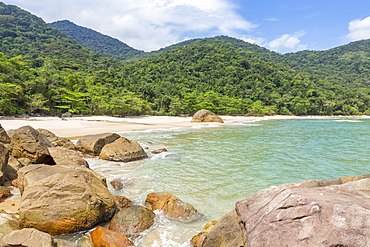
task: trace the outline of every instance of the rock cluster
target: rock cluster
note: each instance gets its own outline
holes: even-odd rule
[[[78,244],[59,239],[53,236],[79,232],[95,228],[86,238],[91,246],[133,246],[133,241],[141,233],[153,226],[155,215],[154,210],[163,210],[169,218],[184,221],[194,220],[201,215],[195,208],[176,197],[166,192],[159,192],[158,195],[166,195],[156,199],[156,203],[149,203],[155,197],[149,194],[147,200],[148,207],[133,204],[128,198],[121,196],[113,196],[108,189],[106,179],[89,168],[87,161],[81,157],[85,154],[94,155],[115,161],[127,162],[148,157],[138,142],[127,139],[116,134],[106,134],[83,137],[75,145],[67,139],[58,137],[49,131],[42,129],[36,130],[28,125],[13,131],[10,138],[0,125],[0,163],[0,201],[12,195],[8,187],[1,186],[5,181],[7,186],[14,185],[18,187],[21,194],[19,209],[15,217],[4,211],[0,211],[0,246],[50,246],[57,247],[80,246]],[[112,186],[120,190],[132,183],[132,180],[118,179],[111,181]],[[109,222],[109,229],[98,226],[104,222]],[[168,203],[168,207],[157,207]]]

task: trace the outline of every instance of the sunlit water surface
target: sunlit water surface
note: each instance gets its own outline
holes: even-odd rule
[[[151,192],[167,191],[177,196],[184,201],[189,203],[205,215],[205,219],[192,223],[182,223],[166,219],[160,212],[156,212],[156,223],[140,237],[134,241],[137,246],[189,247],[191,237],[198,233],[208,221],[217,219],[233,209],[235,202],[250,196],[262,189],[270,186],[310,179],[319,180],[370,173],[370,120],[338,119],[340,120],[326,119],[324,120],[291,120],[243,123],[224,125],[211,125],[206,128],[189,128],[119,133],[124,137],[137,141],[148,150],[165,147],[168,152],[155,155],[148,153],[149,159],[130,163],[110,162],[94,159],[88,159],[90,167],[107,178],[108,183],[116,178],[125,180],[125,190],[118,192],[110,188],[113,194],[126,196],[138,204],[143,205],[147,194]]]

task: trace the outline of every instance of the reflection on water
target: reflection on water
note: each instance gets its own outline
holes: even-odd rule
[[[158,211],[155,225],[134,242],[139,246],[189,246],[189,240],[202,229],[206,222],[217,219],[233,209],[235,202],[252,195],[258,191],[269,186],[309,179],[332,179],[342,176],[350,176],[370,173],[369,159],[370,141],[370,120],[331,120],[290,120],[235,124],[214,128],[194,128],[120,133],[125,137],[136,140],[149,150],[165,147],[169,152],[154,155],[150,153],[148,159],[129,163],[111,162],[94,159],[88,159],[90,167],[107,178],[108,183],[115,179],[123,179],[131,183],[121,191],[115,191],[108,185],[113,194],[126,196],[137,204],[143,205],[147,194],[151,192],[167,191],[177,196],[184,201],[191,204],[206,216],[205,220],[192,223],[181,223],[167,219]]]

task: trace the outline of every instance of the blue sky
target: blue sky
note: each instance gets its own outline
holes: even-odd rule
[[[277,1],[269,0],[108,0],[8,0],[4,3],[16,5],[42,18],[47,22],[67,19],[79,25],[91,28],[102,33],[117,38],[135,48],[147,51],[154,50],[188,39],[195,38],[212,37],[218,35],[226,35],[257,44],[280,53],[293,52],[301,50],[324,50],[336,47],[357,40],[370,38],[370,1],[366,0],[281,0]]]

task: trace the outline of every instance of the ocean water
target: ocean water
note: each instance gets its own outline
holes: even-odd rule
[[[204,128],[186,128],[132,132],[122,132],[121,135],[132,140],[137,140],[147,151],[164,147],[169,151],[156,155],[149,153],[149,159],[129,163],[111,162],[94,159],[88,159],[90,167],[107,178],[108,183],[115,179],[123,179],[126,188],[119,192],[109,188],[113,194],[127,196],[136,204],[143,205],[147,194],[151,192],[167,191],[177,196],[184,201],[190,203],[199,211],[205,215],[204,219],[191,223],[183,223],[166,219],[161,212],[157,212],[156,221],[153,227],[142,234],[135,242],[136,246],[167,247],[188,247],[192,236],[198,233],[208,221],[218,219],[233,209],[236,201],[246,198],[266,187],[310,179],[324,180],[347,176],[370,174],[370,119],[326,119],[322,120],[289,120],[258,122],[249,122],[225,125],[214,124]]]

